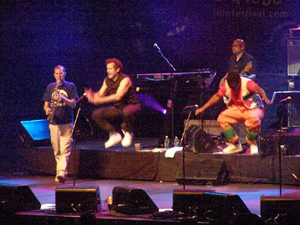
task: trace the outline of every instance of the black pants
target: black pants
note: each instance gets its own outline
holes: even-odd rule
[[[100,127],[108,132],[115,131],[117,126],[119,125],[124,131],[131,132],[133,131],[133,125],[135,118],[135,113],[136,113],[141,110],[141,106],[139,104],[137,105],[128,105],[122,109],[117,109],[117,108],[113,106],[101,108],[94,110],[92,114],[92,117],[95,122],[100,125]]]

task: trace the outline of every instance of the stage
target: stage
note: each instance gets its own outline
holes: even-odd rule
[[[142,147],[141,151],[135,151],[134,146],[123,148],[120,144],[108,150],[104,148],[104,139],[84,141],[78,141],[74,147],[68,166],[69,174],[66,182],[62,185],[54,182],[55,168],[55,163],[51,146],[17,145],[9,147],[9,151],[2,151],[1,163],[3,170],[1,180],[1,185],[16,185],[29,186],[43,207],[39,210],[32,210],[25,212],[17,212],[11,220],[21,222],[18,224],[31,224],[35,222],[51,224],[82,224],[81,214],[56,214],[55,209],[55,190],[57,186],[73,186],[75,181],[76,187],[99,186],[102,210],[94,214],[97,223],[106,223],[121,224],[132,223],[136,224],[179,223],[187,223],[187,218],[175,218],[172,213],[173,201],[173,191],[182,189],[211,191],[219,193],[238,195],[253,214],[260,215],[261,196],[280,196],[279,161],[277,155],[263,155],[261,148],[259,156],[251,156],[248,147],[242,154],[228,155],[221,154],[222,142],[210,153],[195,153],[189,150],[185,150],[185,179],[183,179],[183,155],[182,151],[175,152],[174,157],[166,157],[166,151],[157,147],[159,141],[158,138],[147,138],[135,137],[133,143],[141,143]],[[113,189],[117,186],[123,186],[143,189],[149,196],[159,209],[160,213],[153,215],[125,215],[108,210],[105,200],[108,196],[112,196]],[[292,175],[299,176],[300,156],[296,155],[284,155],[282,162],[282,186],[281,190],[283,196],[300,196],[299,181]],[[75,168],[76,179],[73,178]],[[207,222],[201,224],[212,224]],[[267,150],[271,152],[275,150]]]
[[[177,223],[188,224],[188,219],[181,216],[172,215],[173,199],[173,191],[183,189],[183,186],[173,182],[140,181],[134,180],[129,181],[105,179],[106,180],[82,179],[78,179],[75,183],[76,187],[98,186],[100,190],[100,194],[102,209],[94,214],[97,224],[153,224],[172,224]],[[28,185],[42,206],[40,210],[34,210],[17,212],[10,220],[7,216],[5,221],[16,221],[10,224],[84,224],[80,218],[81,213],[56,213],[55,208],[55,190],[58,185],[51,176],[10,176],[1,178],[1,185]],[[111,195],[115,186],[139,188],[137,189],[143,189],[157,206],[160,212],[153,215],[125,215],[108,209],[105,199]],[[237,183],[233,184],[229,184],[220,186],[200,185],[186,185],[186,190],[200,190],[213,191],[219,193],[238,195],[253,214],[260,215],[260,196],[279,196],[279,186],[271,184],[247,184]],[[284,196],[300,196],[300,190],[297,186],[283,186],[282,192]],[[73,186],[73,181],[70,177],[63,186]],[[198,223],[201,224],[214,224],[212,223]]]
[[[183,155],[181,151],[176,152],[173,158],[167,157],[165,149],[157,148],[159,142],[158,138],[148,138],[136,137],[133,142],[136,143],[141,143],[142,148],[140,152],[135,151],[133,144],[127,148],[123,148],[120,144],[109,149],[104,149],[104,143],[105,139],[77,142],[70,157],[68,168],[70,177],[76,168],[76,177],[80,178],[132,180],[175,182],[182,178]],[[228,183],[256,183],[279,184],[280,178],[280,172],[279,158],[275,149],[259,149],[260,154],[252,156],[248,147],[242,154],[225,155],[221,154],[224,144],[221,143],[209,153],[193,152],[186,149],[185,156],[186,178],[193,182],[201,181],[205,182],[207,177],[209,178],[208,182],[214,180],[218,174],[224,170],[228,171]],[[8,161],[3,157],[3,166],[11,169],[7,162],[13,160],[14,168],[14,172],[31,175],[39,175],[55,176],[55,162],[51,146],[18,146],[10,150]],[[282,158],[281,166],[282,176],[282,183],[288,185],[299,185],[300,183],[295,177],[300,177],[300,155],[285,155]],[[262,146],[266,148],[276,148],[276,144]],[[290,142],[296,144],[294,139],[286,139]],[[13,152],[13,159],[12,157],[11,152]]]

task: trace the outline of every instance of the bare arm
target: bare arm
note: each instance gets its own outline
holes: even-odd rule
[[[254,92],[260,95],[263,101],[265,101],[268,105],[271,104],[270,100],[268,98],[265,93],[265,92],[261,87],[257,86],[255,86],[253,92]]]
[[[223,98],[219,95],[218,91],[217,93],[214,94],[202,107],[196,110],[195,115],[202,114],[206,109],[215,104],[220,100]]]
[[[85,89],[85,93],[87,94],[88,101],[96,105],[101,104],[118,101],[122,99],[128,91],[132,84],[129,78],[124,78],[121,82],[119,87],[118,88],[116,93],[111,95],[105,96],[107,92],[107,86],[104,82],[99,92],[95,93],[90,89]]]
[[[44,103],[44,107],[43,108],[45,112],[46,115],[50,114],[49,113],[49,108],[50,110],[49,105],[50,103],[46,101]]]

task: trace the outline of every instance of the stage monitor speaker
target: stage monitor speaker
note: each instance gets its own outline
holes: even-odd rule
[[[40,203],[34,194],[28,186],[3,185],[0,185],[0,214],[11,213],[13,213],[19,211],[25,211],[38,210],[42,207]]]
[[[228,184],[229,180],[229,173],[226,167],[225,161],[222,159],[204,159],[198,158],[200,159],[189,159],[185,160],[185,179],[183,179],[183,173],[182,164],[177,173],[175,179],[180,184],[206,184],[210,183],[212,185],[223,185]]]
[[[300,218],[300,197],[298,196],[261,196],[260,200],[261,208],[261,216],[264,221],[272,221],[277,220],[276,224],[299,224]],[[288,222],[290,223],[285,223],[281,221],[289,221]],[[280,223],[278,222],[280,221],[282,222]]]
[[[202,190],[198,191],[179,191],[175,190],[173,193],[173,211],[182,214],[186,216],[195,216],[199,218],[208,218],[215,221],[222,220],[221,222],[228,221],[232,216],[248,215],[252,213],[250,211],[238,195],[225,194],[213,192],[214,191],[207,192]],[[216,224],[222,224],[218,223]]]
[[[118,186],[113,189],[113,200],[112,209],[119,213],[131,215],[152,214],[156,212],[158,212],[158,208],[156,205],[147,194],[144,190],[140,189],[133,188],[125,186]]]
[[[59,213],[80,213],[80,214],[91,210],[92,211],[96,212],[100,210],[101,210],[100,190],[98,186],[60,186],[56,187],[56,194],[55,198],[56,204],[56,212]]]
[[[288,62],[288,76],[299,76],[300,74],[300,39],[291,39],[287,41]]]
[[[189,150],[195,153],[211,153],[214,149],[216,146],[216,142],[206,133],[199,127],[194,125],[191,125],[186,131],[186,143],[188,150]]]
[[[172,207],[174,212],[182,213],[187,216],[188,216],[192,213],[198,208],[199,202],[201,202],[203,198],[203,194],[207,192],[215,192],[215,190],[203,189],[196,189],[192,190],[188,189],[176,189],[174,190],[173,191],[173,207]]]

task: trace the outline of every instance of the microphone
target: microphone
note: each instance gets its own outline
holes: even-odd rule
[[[291,100],[292,99],[291,96],[290,96],[286,97],[286,98],[281,100],[279,103],[285,103]]]
[[[160,51],[161,50],[157,44],[158,43],[154,43],[154,47],[156,48]]]
[[[83,99],[84,97],[85,95],[86,97],[86,93],[85,93],[75,102],[77,103]]]
[[[195,108],[193,107],[198,108],[199,107],[198,104],[193,105],[185,106],[184,109]]]

